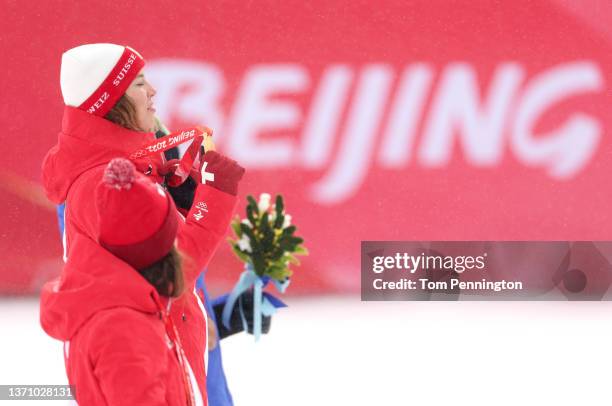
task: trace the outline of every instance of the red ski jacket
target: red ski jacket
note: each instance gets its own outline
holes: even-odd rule
[[[58,142],[49,152],[43,161],[43,185],[50,200],[56,203],[66,202],[65,217],[65,257],[69,260],[72,254],[73,242],[77,236],[84,236],[95,242],[98,230],[96,209],[93,197],[95,189],[102,176],[105,166],[112,158],[121,157],[127,158],[132,153],[154,138],[153,134],[127,130],[107,120],[67,106],[65,110]],[[177,239],[179,251],[187,255],[190,260],[184,261],[185,293],[171,304],[170,315],[178,330],[188,361],[195,374],[201,392],[205,394],[206,345],[207,341],[206,314],[203,306],[195,292],[196,277],[208,263],[227,230],[236,201],[236,197],[218,190],[208,185],[199,185],[194,198],[193,206],[184,223],[180,226]],[[162,154],[133,161],[139,171],[150,175],[154,181],[162,181],[157,171],[163,161]]]
[[[71,254],[59,280],[45,284],[41,296],[41,325],[49,335],[65,342],[65,363],[69,384],[74,385],[76,400],[81,405],[187,405],[187,387],[185,383],[185,369],[180,365],[162,317],[169,299],[159,297],[155,289],[136,271],[85,236],[76,235]],[[191,391],[200,395],[202,405],[207,403],[196,389],[194,377]]]

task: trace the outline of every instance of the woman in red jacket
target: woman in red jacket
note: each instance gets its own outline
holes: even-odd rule
[[[152,101],[155,91],[148,83],[143,74],[144,59],[132,48],[111,44],[88,44],[69,50],[62,56],[61,81],[62,94],[66,105],[57,144],[49,151],[43,163],[43,183],[47,196],[56,204],[65,203],[65,256],[70,263],[78,238],[83,237],[90,242],[97,242],[99,223],[93,195],[107,163],[114,157],[129,158],[135,152],[155,139],[153,132],[155,111]],[[187,358],[195,375],[200,391],[206,393],[206,312],[194,291],[197,275],[208,263],[227,230],[236,201],[237,188],[244,171],[237,163],[213,151],[207,151],[202,161],[207,176],[203,177],[206,184],[199,186],[193,200],[193,217],[202,233],[190,232],[195,226],[192,221],[180,222],[177,236],[177,247],[191,259],[183,268],[185,293],[173,301],[169,313],[178,331]],[[164,165],[163,154],[149,154],[132,160],[137,170],[156,182],[164,181],[159,172]],[[148,210],[144,202],[141,210]]]
[[[206,395],[201,392],[168,309],[174,299],[180,296],[184,288],[181,259],[174,245],[181,221],[171,198],[161,187],[137,172],[130,161],[120,158],[110,161],[92,197],[98,217],[97,243],[83,235],[76,235],[71,254],[59,279],[44,286],[41,298],[41,325],[50,336],[68,342],[65,348],[66,367],[69,383],[74,386],[76,399],[80,405],[206,405]],[[195,225],[190,230],[194,238],[207,232],[190,214],[186,223]]]

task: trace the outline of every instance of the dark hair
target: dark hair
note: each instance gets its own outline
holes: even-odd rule
[[[108,113],[103,117],[108,120],[125,128],[136,131],[143,131],[138,126],[136,120],[136,110],[134,105],[130,98],[124,93],[121,97]]]
[[[177,297],[181,295],[184,289],[184,284],[182,268],[182,262],[180,253],[173,247],[168,254],[153,264],[138,271],[157,291],[161,296],[172,297]]]

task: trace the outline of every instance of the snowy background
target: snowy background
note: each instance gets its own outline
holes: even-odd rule
[[[62,264],[54,205],[45,198],[40,182],[42,157],[55,142],[63,107],[58,80],[61,52],[83,43],[108,42],[131,45],[145,56],[149,76],[157,89],[158,115],[173,130],[202,123],[214,129],[217,147],[248,167],[240,195],[282,192],[310,252],[291,285],[287,308],[274,317],[271,333],[257,344],[245,333],[222,341],[225,367],[236,406],[365,405],[611,405],[608,387],[612,354],[612,302],[363,302],[353,294],[359,291],[359,249],[361,240],[612,240],[612,188],[607,187],[612,169],[612,24],[612,0],[410,1],[355,2],[314,0],[306,2],[223,2],[191,0],[170,3],[161,0],[96,2],[4,0],[0,48],[4,75],[0,75],[3,156],[0,176],[0,384],[66,384],[61,344],[44,335],[38,321],[38,293],[42,283],[58,275]],[[241,270],[227,245],[215,255],[210,290],[227,293]],[[569,178],[558,179],[554,168],[575,169]],[[531,131],[517,131],[532,119]],[[319,296],[342,291],[346,296]]]
[[[309,405],[610,405],[609,380],[612,362],[612,303],[605,302],[361,302],[358,296],[331,297],[288,298],[289,307],[275,316],[270,334],[257,343],[248,335],[233,336],[222,342],[225,367],[236,405],[296,406]],[[2,328],[0,347],[0,381],[4,384],[66,384],[61,344],[47,337],[38,325],[38,298],[0,298],[0,324]],[[41,404],[41,400],[8,402],[17,405]],[[61,401],[52,401],[55,405],[67,404]]]

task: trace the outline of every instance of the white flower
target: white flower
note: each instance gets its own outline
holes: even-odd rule
[[[251,253],[252,251],[249,237],[245,234],[244,233],[242,237],[238,242],[238,247],[243,251],[247,251],[245,252]]]
[[[252,228],[252,226],[249,220],[247,219],[243,219],[241,222],[241,223],[246,225],[247,226]]]
[[[260,196],[258,206],[260,213],[266,212],[269,209],[270,205],[271,196],[267,193],[261,193]]]
[[[291,219],[292,219],[291,215],[285,213],[284,220],[282,228],[286,228],[290,226],[291,224]]]

